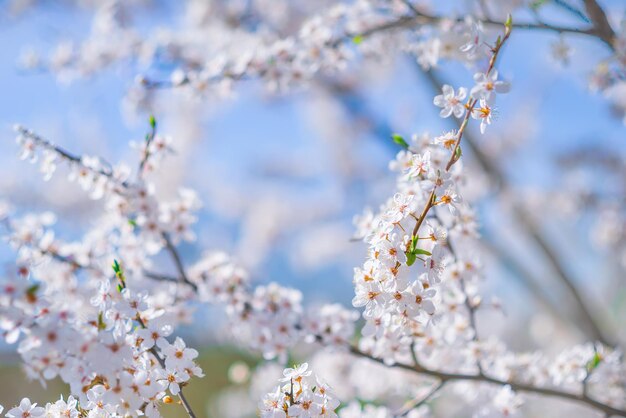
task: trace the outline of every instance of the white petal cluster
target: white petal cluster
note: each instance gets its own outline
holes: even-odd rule
[[[311,376],[312,372],[308,370],[308,364],[304,363],[289,369],[285,369],[281,380],[282,384],[272,392],[265,395],[258,405],[261,418],[285,418],[290,417],[313,418],[337,418],[335,411],[340,403],[336,398],[331,388],[323,382]]]
[[[92,417],[105,411],[112,416],[137,416],[152,409],[151,416],[159,416],[156,407],[168,390],[172,395],[178,395],[181,387],[193,376],[203,377],[203,373],[194,361],[199,353],[187,347],[179,337],[172,344],[167,340],[177,320],[162,309],[158,309],[146,295],[129,289],[118,290],[105,278],[92,298],[90,305],[81,304],[81,299],[68,301],[66,292],[39,283],[31,284],[22,280],[6,285],[0,303],[3,311],[1,323],[8,343],[18,340],[18,351],[25,362],[26,371],[32,377],[43,381],[59,377],[69,385],[74,398],[70,397],[65,404],[62,400],[47,408],[52,412],[75,409],[77,400]],[[88,289],[77,289],[73,295],[88,299]],[[23,401],[19,408],[27,408],[27,404]]]
[[[462,201],[458,185],[460,166],[455,164],[451,172],[445,171],[450,152],[444,144],[432,140],[423,152],[401,151],[392,167],[400,170],[397,182],[397,193],[382,206],[369,223],[371,227],[365,234],[365,240],[370,246],[367,260],[361,268],[355,269],[354,281],[355,287],[354,307],[364,307],[363,315],[367,322],[362,332],[365,338],[360,342],[376,355],[384,355],[387,362],[410,361],[410,348],[415,334],[421,334],[440,309],[446,310],[451,297],[462,302],[464,297],[457,280],[445,280],[448,276],[446,266],[454,267],[457,261],[451,252],[447,242],[450,234],[458,244],[463,240],[457,230],[475,230],[468,209]],[[408,271],[407,265],[413,239],[412,231],[417,220],[430,198],[434,200],[433,216],[426,218],[417,232],[416,246],[418,250],[414,257],[413,274]],[[468,315],[462,307],[457,315]],[[473,278],[471,274],[464,274],[466,281]]]
[[[339,305],[324,305],[304,311],[302,305],[302,295],[300,291],[271,283],[265,286],[251,287],[248,278],[248,273],[223,253],[210,253],[190,269],[190,279],[197,283],[200,300],[223,305],[230,321],[230,332],[240,341],[254,350],[262,352],[267,359],[279,358],[284,361],[289,349],[304,339],[329,345],[344,346],[354,335],[357,313],[346,309]]]

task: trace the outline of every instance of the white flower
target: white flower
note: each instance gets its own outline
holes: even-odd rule
[[[408,300],[405,305],[412,317],[416,316],[422,311],[423,311],[430,315],[433,315],[435,311],[435,305],[431,299],[435,296],[436,292],[432,287],[426,287],[424,283],[416,282],[410,287],[410,297],[407,298]]]
[[[165,338],[172,334],[174,328],[169,324],[165,324],[156,319],[149,322],[146,328],[137,330],[136,335],[142,349],[146,350],[152,348],[156,343],[161,347],[165,347],[168,345]]]
[[[43,154],[43,158],[41,162],[40,169],[43,175],[44,182],[50,179],[54,173],[56,169],[56,164],[58,157],[56,153],[49,151],[45,151]]]
[[[491,403],[481,408],[475,416],[482,418],[491,418],[510,417],[512,418],[519,415],[518,412],[523,403],[521,398],[513,391],[509,385],[505,385],[492,398]]]
[[[476,99],[484,99],[487,104],[493,104],[495,101],[496,93],[506,93],[510,91],[510,84],[506,82],[497,80],[498,76],[498,72],[494,69],[489,74],[477,73],[474,76],[474,80],[476,84],[471,90],[471,96]]]
[[[467,96],[467,90],[463,87],[459,88],[458,94],[455,94],[454,88],[446,84],[442,88],[443,94],[435,96],[433,102],[436,106],[441,107],[440,116],[446,118],[452,114],[459,119],[465,113],[465,107],[463,101]]]
[[[437,145],[440,145],[447,149],[452,150],[458,138],[458,134],[456,130],[452,130],[434,138],[433,143]]]
[[[428,278],[430,283],[438,283],[441,279],[441,275],[445,267],[444,251],[441,245],[436,245],[431,252],[431,256],[426,259],[425,263],[426,270],[428,274]]]
[[[393,198],[393,206],[386,212],[385,217],[388,222],[393,223],[398,223],[409,215],[411,207],[410,205],[413,199],[414,195],[404,195],[400,193],[396,193]]]
[[[116,409],[114,405],[109,405],[104,399],[106,394],[106,390],[104,386],[100,385],[97,385],[87,391],[87,399],[88,401],[84,408],[88,410],[96,410],[97,412],[108,413],[113,413]]]
[[[488,102],[483,97],[480,100],[479,106],[474,108],[472,112],[472,117],[481,121],[480,126],[480,131],[483,135],[486,130],[486,127],[491,124],[492,119],[493,115],[493,110],[490,106]]]
[[[383,239],[377,242],[373,247],[378,255],[378,259],[387,267],[394,267],[398,262],[402,263],[406,262],[406,244],[404,236],[394,233],[386,239]]]
[[[328,385],[316,378],[314,382],[310,376],[312,372],[308,370],[308,364],[305,363],[299,366],[284,370],[281,382],[286,382],[284,385],[265,395],[258,406],[261,417],[282,418],[288,417],[311,418],[317,418],[322,417],[337,418],[335,411],[340,403],[334,396]]]
[[[195,365],[193,360],[198,357],[198,353],[195,349],[187,348],[183,340],[178,336],[173,344],[169,344],[165,339],[158,339],[159,346],[165,358],[165,363],[167,368],[173,370],[178,370],[180,371],[188,369],[192,369]]]
[[[178,395],[180,392],[180,385],[190,379],[190,377],[185,371],[179,370],[158,370],[156,377],[164,386],[167,385],[167,389],[174,395]]]
[[[307,377],[311,375],[311,371],[307,371],[308,367],[308,363],[304,363],[300,365],[294,366],[294,368],[288,368],[283,371],[283,378],[280,379],[281,382],[289,382],[292,380],[296,381],[300,381],[303,377]]]
[[[461,197],[457,193],[453,186],[449,186],[445,191],[439,198],[439,200],[437,203],[445,206],[449,209],[451,214],[456,215],[458,208],[458,206],[461,202]]]
[[[290,405],[288,409],[288,415],[293,417],[308,418],[318,417],[322,410],[322,405],[318,404],[319,400],[312,392],[307,390],[303,392],[301,396],[298,397],[298,403]]]
[[[14,407],[6,413],[6,418],[35,418],[43,416],[45,413],[45,409],[41,407],[37,407],[35,403],[31,404],[30,400],[27,398],[23,398],[18,406]]]
[[[284,409],[285,399],[285,395],[281,392],[281,388],[279,386],[274,392],[266,394],[258,405],[259,410],[261,418],[286,418],[286,414]]]
[[[469,39],[468,42],[461,46],[460,50],[467,53],[472,58],[480,49],[483,45],[484,39],[484,29],[481,21],[477,21],[469,17],[465,23],[470,26],[470,30],[468,35]]]
[[[410,178],[414,178],[428,173],[430,169],[430,153],[431,152],[427,151],[422,154],[414,154],[411,159],[410,166],[407,172],[407,176]]]
[[[367,283],[369,284],[358,286],[356,289],[356,294],[352,301],[352,305],[355,307],[360,307],[365,306],[364,316],[368,317],[378,316],[375,313],[381,312],[384,305],[389,298],[389,297],[380,287],[377,283]]]
[[[48,404],[46,407],[47,411],[46,414],[55,418],[77,418],[79,415],[79,411],[77,410],[77,406],[78,402],[73,396],[69,396],[66,403],[62,398],[53,404]]]

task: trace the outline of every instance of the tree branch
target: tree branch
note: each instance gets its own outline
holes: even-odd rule
[[[455,381],[468,381],[489,383],[504,386],[509,385],[513,390],[524,392],[570,400],[586,405],[609,415],[613,415],[626,417],[626,410],[618,409],[591,398],[585,394],[577,394],[563,391],[558,389],[539,387],[524,383],[503,380],[491,377],[487,375],[468,374],[444,372],[423,367],[418,364],[414,366],[401,363],[397,363],[389,366],[381,359],[376,358],[354,346],[349,346],[350,353],[360,357],[366,358],[389,367],[394,367],[429,376],[439,379],[442,384]]]
[[[604,11],[596,0],[584,0],[585,9],[593,24],[597,36],[613,49],[614,49],[614,41],[616,36],[615,33],[610,25],[606,15]]]
[[[178,271],[180,280],[184,283],[190,286],[194,291],[198,291],[197,285],[189,280],[187,275],[181,258],[176,248],[173,244],[167,232],[162,232],[162,236],[166,244],[166,249],[170,254],[173,260]]]
[[[417,24],[436,24],[445,20],[450,21],[447,17],[432,15],[419,11],[414,7],[410,7],[412,15],[402,17],[370,28],[358,33],[347,33],[344,37],[337,39],[335,45],[358,36],[362,37],[366,37],[376,33],[398,28],[407,27]],[[597,37],[604,40],[599,32],[597,28],[580,28],[543,23],[521,22],[523,23],[513,22],[512,27],[517,29],[528,30],[539,30],[560,33],[569,33]],[[483,24],[496,27],[503,28],[505,24],[488,18],[481,18],[480,20]],[[457,18],[456,22],[463,22],[464,18]],[[612,43],[607,44],[614,50]]]

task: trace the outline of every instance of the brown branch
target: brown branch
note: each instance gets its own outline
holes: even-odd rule
[[[558,278],[562,285],[566,287],[579,308],[578,312],[581,320],[586,323],[592,338],[606,345],[610,346],[614,345],[603,333],[596,320],[584,301],[582,296],[576,287],[573,280],[569,275],[562,263],[560,262],[559,257],[540,230],[537,224],[525,210],[516,205],[513,209],[515,216],[524,226],[529,235],[543,252],[550,265],[556,273],[556,277]]]
[[[613,49],[615,48],[614,43],[616,35],[611,26],[604,11],[596,0],[584,0],[585,9],[593,24],[597,36]]]
[[[539,284],[540,280],[536,279],[528,269],[507,251],[503,245],[483,239],[480,244],[497,259],[513,276],[518,278],[530,293],[555,317],[559,319],[565,324],[572,324],[569,318],[560,310],[555,306],[553,302],[544,292],[544,288]],[[576,322],[572,325],[578,325]]]
[[[489,383],[504,386],[509,385],[513,390],[547,396],[556,397],[573,401],[589,406],[610,415],[626,417],[626,410],[622,410],[603,403],[592,398],[585,394],[577,394],[552,388],[538,387],[525,383],[503,380],[485,375],[444,372],[423,367],[419,364],[411,365],[400,363],[396,363],[390,366],[381,359],[376,358],[354,346],[349,346],[350,353],[360,357],[366,358],[389,367],[395,367],[439,379],[442,384],[455,381],[468,381]]]
[[[106,177],[112,181],[120,183],[118,184],[126,189],[130,185],[125,181],[120,181],[114,178],[110,163],[98,157],[99,162],[107,167],[107,169],[103,168],[95,169],[84,164],[82,157],[67,150],[40,136],[31,130],[18,125],[14,128],[19,134],[32,140],[39,146],[55,153],[63,159],[71,163],[78,165],[92,173]]]
[[[355,37],[366,37],[377,33],[399,28],[412,26],[416,24],[437,24],[443,21],[450,21],[449,17],[428,14],[417,10],[414,6],[410,8],[413,15],[401,17],[367,29],[358,33],[346,33],[343,37],[339,38],[335,41],[335,45],[354,38]],[[528,30],[541,30],[559,33],[567,33],[583,35],[595,37],[600,37],[596,28],[579,28],[543,23],[521,23],[513,22],[512,27],[517,29]],[[500,22],[487,18],[480,19],[483,24],[496,27],[503,28],[504,24]],[[457,17],[456,22],[461,23],[465,19]]]
[[[180,280],[184,283],[190,286],[195,291],[199,290],[198,289],[196,284],[190,281],[187,275],[181,258],[175,246],[174,246],[168,233],[163,231],[161,235],[165,242],[166,248],[170,254],[174,262],[179,275]]]

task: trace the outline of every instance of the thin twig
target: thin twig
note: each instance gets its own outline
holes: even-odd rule
[[[538,225],[524,209],[518,206],[514,206],[513,211],[517,218],[524,226],[529,235],[541,249],[552,268],[557,273],[556,276],[559,280],[567,289],[576,302],[580,318],[587,324],[591,337],[596,340],[608,346],[615,345],[603,333],[597,321],[585,303],[583,297],[575,285],[573,280],[565,269],[564,265],[560,262],[559,257],[553,247],[549,243],[540,230]]]
[[[95,174],[107,177],[109,179],[118,183],[125,188],[129,187],[129,184],[125,181],[120,181],[113,176],[112,165],[98,156],[98,162],[107,167],[107,169],[102,167],[95,169],[85,164],[82,157],[75,154],[42,137],[29,129],[18,125],[15,128],[19,134],[30,139],[43,148],[52,151],[64,159],[85,169]]]
[[[168,233],[163,231],[161,235],[165,242],[166,248],[170,254],[174,262],[180,278],[182,282],[192,287],[194,291],[197,291],[198,289],[196,284],[190,281],[187,275],[181,258],[175,246],[174,246]]]
[[[357,33],[347,33],[335,41],[332,45],[337,45],[351,39],[358,37],[366,37],[377,33],[399,28],[410,27],[416,24],[436,24],[444,21],[450,21],[449,17],[427,14],[418,10],[413,6],[411,10],[413,14],[408,16],[403,16],[378,25]],[[524,22],[524,23],[513,22],[512,27],[517,29],[528,30],[541,30],[559,33],[567,33],[591,36],[601,38],[596,28],[579,28],[543,23]],[[485,25],[503,28],[505,24],[485,17],[484,19],[478,19]],[[462,18],[457,18],[455,22],[460,23],[465,20]]]
[[[424,396],[422,396],[411,401],[393,416],[397,418],[403,417],[410,413],[413,410],[418,408],[425,403],[431,399],[438,391],[444,387],[446,381],[440,381]]]
[[[492,254],[499,262],[506,269],[524,285],[529,292],[556,318],[560,319],[565,324],[572,324],[569,317],[555,306],[554,302],[544,293],[544,288],[538,283],[541,281],[534,277],[533,273],[507,251],[506,246],[497,243],[487,239],[483,236],[481,243],[485,250]],[[580,326],[576,321],[572,325]]]
[[[148,161],[150,157],[150,146],[154,139],[156,135],[156,122],[153,116],[151,116],[150,119],[151,128],[150,133],[146,135],[144,146],[144,154],[140,162],[138,171],[137,175],[139,179],[143,178],[145,166]]]
[[[570,4],[567,1],[563,0],[553,0],[554,4],[571,13],[586,23],[590,23],[589,19],[581,10]]]

